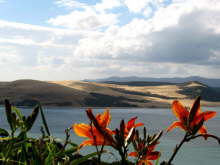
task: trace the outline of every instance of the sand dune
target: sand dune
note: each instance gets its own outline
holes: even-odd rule
[[[187,105],[191,104],[195,95],[202,95],[206,94],[202,102],[203,106],[220,106],[220,98],[216,98],[219,93],[214,92],[213,88],[210,88],[202,84],[197,82],[193,82],[182,84],[167,85],[141,86],[136,86],[122,85],[102,83],[91,82],[75,81],[50,81],[24,80],[18,80],[11,82],[0,82],[0,102],[2,105],[5,99],[10,99],[14,105],[34,105],[39,102],[44,105],[51,106],[63,106],[86,107],[90,106],[95,107],[169,107],[174,99],[179,99]]]

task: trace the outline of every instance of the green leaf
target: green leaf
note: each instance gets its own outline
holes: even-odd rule
[[[73,147],[64,151],[64,154],[68,155],[73,153],[77,151],[78,149],[78,147],[73,148],[75,147]]]
[[[155,163],[155,165],[159,165],[160,156],[159,156]]]
[[[11,119],[12,129],[13,127],[12,131],[15,132],[17,128],[17,127],[19,124],[19,120],[17,120],[16,114],[12,112],[11,115]]]
[[[75,153],[78,149],[78,147],[72,147],[72,148],[62,151],[59,152],[55,155],[58,157],[72,156],[74,152]]]
[[[16,130],[15,129],[13,123],[12,125],[13,120],[12,122],[13,118],[12,120],[12,115],[11,104],[10,103],[6,98],[5,103],[5,108],[7,120],[9,124],[12,131]]]
[[[25,121],[26,132],[27,131],[29,131],[32,127],[38,115],[39,111],[39,106],[36,106],[33,110],[31,115],[29,116],[28,117]]]
[[[82,157],[82,158],[77,159],[70,162],[70,165],[77,165],[86,161],[90,158],[95,156],[101,153],[99,152],[96,152],[92,153]]]
[[[3,137],[8,137],[9,135],[9,133],[4,129],[0,128],[0,136]]]
[[[25,143],[23,143],[21,149],[22,147],[21,151],[20,160],[18,161],[22,162],[27,165],[28,159],[27,153],[26,150]]]
[[[73,147],[77,147],[78,149],[78,145],[72,142],[68,142],[68,144],[69,144]]]
[[[20,139],[24,139],[28,137],[27,136],[26,131],[21,131],[17,137]]]
[[[43,122],[43,124],[48,135],[49,137],[50,135],[50,133],[49,128],[47,124],[46,119],[45,117],[41,106],[39,106],[41,115]]]
[[[47,143],[47,149],[49,152],[49,153],[46,159],[45,160],[45,165],[49,165],[52,164],[53,161],[55,157],[56,153],[56,149],[55,145],[51,144],[52,143]]]
[[[23,120],[23,116],[20,110],[14,106],[11,106],[12,111],[14,111],[18,116],[20,120]]]

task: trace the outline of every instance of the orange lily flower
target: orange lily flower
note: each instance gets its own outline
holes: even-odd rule
[[[112,141],[105,138],[101,131],[99,130],[93,125],[95,124],[90,124],[90,125],[82,123],[78,124],[74,124],[72,127],[75,132],[78,136],[89,138],[89,140],[87,140],[81,143],[80,146],[81,147],[89,145],[111,145],[112,143]],[[110,136],[114,133],[108,128],[107,127],[109,124],[111,120],[111,117],[108,109],[102,114],[97,114],[94,120],[95,120],[99,128]],[[88,109],[87,112],[87,114],[93,115],[92,110],[93,109]]]
[[[127,123],[128,124],[124,124],[124,137],[126,138],[130,132],[132,128],[136,128],[137,127],[142,126],[145,124],[143,123],[136,123],[135,125],[135,122],[137,118],[138,117],[134,117],[130,119]],[[117,131],[113,131],[115,135],[116,132]]]
[[[136,123],[135,125],[135,122],[137,118],[138,117],[133,117],[135,118],[131,118],[127,123],[124,128],[125,128],[124,133],[126,138],[132,128],[136,128],[137,127],[142,126],[145,124],[143,123]]]
[[[156,144],[155,144],[151,146],[148,146],[148,147],[145,153],[142,153],[142,154],[140,157],[137,152],[132,152],[128,155],[130,156],[137,157],[139,157],[138,164],[136,165],[144,165],[142,164],[149,165],[153,165],[152,160],[157,160],[159,158],[160,154],[158,151],[154,151],[154,150],[156,146]],[[140,145],[143,146],[145,145]],[[139,149],[142,150],[144,149]]]
[[[169,127],[168,127],[167,131],[171,131],[173,128],[178,127],[182,129],[191,134],[195,134],[199,131],[202,134],[207,134],[207,130],[203,124],[204,122],[214,117],[217,113],[214,111],[210,111],[202,112],[200,108],[200,97],[198,97],[194,102],[192,106],[190,111],[189,111],[177,100],[173,101],[172,106],[172,110],[174,114],[179,120],[172,123],[173,124]]]

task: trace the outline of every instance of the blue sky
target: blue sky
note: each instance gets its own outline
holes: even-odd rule
[[[216,0],[195,0],[81,0],[40,0],[36,1],[24,0],[20,1],[8,0],[0,0],[0,77],[1,81],[20,79],[63,80],[71,79],[74,80],[94,78],[101,78],[111,76],[133,76],[156,77],[169,77],[200,76],[215,78],[220,78],[219,71],[220,73],[220,17],[220,1]]]
[[[68,12],[61,8],[54,5],[54,0],[40,0],[34,1],[26,0],[18,1],[12,0],[8,0],[0,4],[0,19],[16,22],[19,22],[23,23],[40,25],[45,26],[49,26],[47,22],[47,20],[51,17],[61,14],[64,14]]]
[[[32,1],[28,0],[16,1],[12,0],[8,0],[1,3],[0,4],[0,19],[11,21],[24,23],[31,24],[46,26],[51,26],[51,25],[47,23],[47,20],[58,15],[68,14],[67,13],[72,10],[71,9],[67,7],[62,7],[58,5],[56,5],[56,1],[54,0],[42,0]],[[120,7],[115,8],[117,9],[108,10],[114,13],[123,13],[120,17],[120,25],[123,25],[129,22],[133,18],[135,17],[140,18],[144,18],[142,14],[136,13],[130,13],[127,7],[122,6]],[[99,0],[82,0],[77,2],[83,3],[89,5],[94,5],[102,2]],[[81,10],[79,9],[74,9],[77,10]]]

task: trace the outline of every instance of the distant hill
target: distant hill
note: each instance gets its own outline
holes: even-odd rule
[[[205,78],[197,76],[194,76],[182,78],[178,77],[170,78],[160,78],[142,77],[131,76],[129,77],[112,77],[100,79],[89,80],[85,80],[85,81],[92,82],[151,82],[168,83],[182,83],[186,82],[195,81],[200,82],[207,85],[211,87],[220,87],[220,79],[215,79]]]
[[[1,82],[0,85],[0,103],[2,103],[3,105],[4,99],[9,99],[13,104],[17,105],[26,106],[30,106],[35,105],[40,102],[45,105],[69,106],[83,106],[84,102],[83,97],[84,97],[88,95],[86,92],[80,91],[76,89],[70,88],[53,83],[43,81],[31,80],[16,80],[18,81],[6,82]]]
[[[136,86],[151,86],[166,85],[174,85],[178,83],[161,82],[155,82],[139,81],[129,81],[125,82],[109,81],[103,81],[100,83],[113,84],[121,85]]]
[[[0,104],[4,104],[4,99],[9,99],[14,105],[23,106],[33,106],[40,103],[45,106],[62,106],[85,107],[169,107],[173,100],[177,99],[182,101],[185,105],[190,105],[195,97],[199,95],[202,97],[202,104],[205,106],[220,106],[220,88],[211,87],[196,81],[177,84],[170,83],[136,82],[125,82],[117,83],[111,82],[105,83],[74,81],[50,81],[24,80],[16,80],[18,81],[6,82],[0,82]]]

